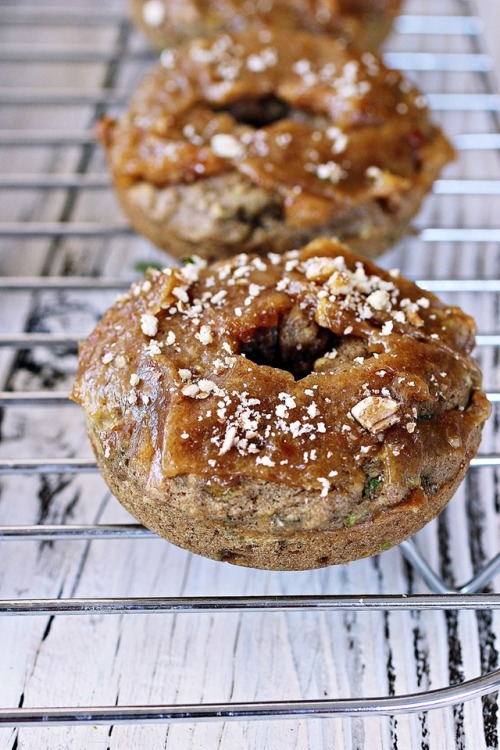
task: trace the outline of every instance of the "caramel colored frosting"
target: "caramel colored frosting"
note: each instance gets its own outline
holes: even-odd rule
[[[431,123],[423,97],[400,73],[387,69],[373,52],[355,53],[339,40],[297,32],[285,33],[266,29],[231,36],[226,34],[211,40],[197,40],[177,50],[165,50],[158,66],[146,77],[121,120],[104,119],[99,126],[100,137],[105,143],[116,183],[123,188],[145,180],[156,187],[190,183],[236,169],[254,184],[282,198],[286,219],[297,226],[328,223],[337,212],[353,209],[375,199],[396,210],[400,195],[429,179],[425,172],[426,160],[437,159],[442,165],[453,157],[453,150],[441,131]]]
[[[160,31],[157,41],[168,39],[170,44],[178,44],[187,38],[214,35],[223,31],[236,32],[246,28],[272,25],[278,28],[300,28],[316,33],[331,33],[357,43],[362,47],[378,45],[388,32],[392,21],[400,8],[401,0],[244,0],[146,0],[140,0],[141,13],[139,17],[142,25],[149,29],[153,35],[159,29],[164,29],[163,37]]]
[[[106,458],[124,455],[130,469],[147,467],[148,485],[160,486],[164,478],[190,474],[224,486],[246,476],[327,494],[331,491],[366,493],[366,481],[385,481],[384,503],[391,503],[391,487],[412,486],[426,493],[425,475],[435,455],[445,453],[459,463],[467,453],[467,436],[489,415],[489,405],[481,389],[481,374],[470,355],[476,330],[472,319],[456,307],[447,306],[395,272],[386,272],[356,256],[333,240],[316,240],[301,251],[263,257],[244,255],[208,266],[196,258],[180,267],[154,271],[135,284],[106,314],[81,349],[78,374],[72,397],[83,405]]]

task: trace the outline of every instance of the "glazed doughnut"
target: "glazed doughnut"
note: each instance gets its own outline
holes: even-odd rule
[[[178,257],[197,253],[209,259],[228,257],[238,252],[284,252],[319,236],[336,235],[366,257],[374,257],[392,245],[405,231],[444,164],[453,157],[453,149],[439,128],[431,123],[423,98],[400,73],[387,69],[373,53],[354,54],[341,42],[296,31],[293,35],[269,31],[197,41],[163,55],[163,61],[144,79],[121,120],[103,119],[98,133],[105,146],[117,193],[135,229],[160,248]]]
[[[84,407],[93,448],[104,477],[113,493],[138,520],[175,544],[210,558],[258,568],[291,570],[314,568],[374,555],[406,539],[438,514],[454,493],[478,447],[482,427],[491,407],[481,389],[481,374],[470,353],[474,343],[474,322],[458,308],[450,307],[394,272],[385,272],[333,240],[318,239],[300,251],[262,256],[242,254],[208,266],[199,258],[181,267],[149,272],[107,312],[82,347],[72,398]]]
[[[270,26],[282,28],[297,28],[316,33],[331,34],[344,39],[362,49],[370,49],[378,47],[389,33],[401,5],[401,0],[244,0],[203,0],[130,0],[130,7],[133,20],[156,50],[178,45],[190,39],[242,31],[249,26],[264,28]]]

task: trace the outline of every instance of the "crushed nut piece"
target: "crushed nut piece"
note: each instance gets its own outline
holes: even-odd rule
[[[375,434],[382,431],[399,421],[400,417],[397,414],[400,405],[395,399],[375,396],[368,396],[353,406],[351,412],[354,418],[366,429]]]
[[[322,283],[329,279],[334,273],[339,271],[339,262],[337,259],[325,257],[313,257],[315,258],[308,259],[305,264],[305,275],[308,280],[315,281]]]
[[[372,308],[376,310],[380,310],[387,309],[390,302],[390,298],[388,292],[380,289],[377,289],[368,296],[366,301]]]
[[[199,332],[195,334],[195,338],[197,338],[203,345],[207,345],[213,342],[213,337],[210,327],[206,325],[202,325]]]
[[[149,26],[154,27],[159,27],[165,19],[165,5],[159,0],[148,0],[144,5],[142,9],[142,14],[144,22]]]
[[[243,156],[244,152],[244,148],[240,142],[233,136],[229,134],[217,133],[211,139],[211,148],[215,155],[224,158],[239,158]]]
[[[141,315],[141,329],[144,335],[151,337],[155,336],[158,330],[158,319],[153,315],[149,313],[145,313]]]

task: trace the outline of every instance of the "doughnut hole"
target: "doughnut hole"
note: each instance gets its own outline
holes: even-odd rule
[[[223,110],[213,109],[215,113],[222,111],[230,115],[237,124],[247,125],[256,129],[264,128],[285,119],[310,126],[312,130],[326,130],[331,123],[329,119],[323,115],[309,110],[290,106],[284,99],[271,94],[263,97],[237,99],[225,106]]]
[[[240,342],[240,348],[239,352],[256,364],[274,367],[290,372],[297,381],[315,370],[315,362],[332,352],[340,343],[341,339],[330,331],[317,325],[299,306],[294,306],[286,315],[281,318],[276,326],[263,326],[253,329],[250,333],[249,337]]]
[[[289,105],[283,100],[273,95],[257,98],[243,98],[235,100],[227,106],[226,110],[234,119],[238,123],[248,125],[258,129],[269,125],[278,121],[286,118],[290,115],[291,109]]]

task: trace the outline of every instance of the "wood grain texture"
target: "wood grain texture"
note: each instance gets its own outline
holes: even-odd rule
[[[0,707],[81,706],[334,698],[397,694],[437,688],[498,667],[500,624],[498,613],[326,612],[101,615],[0,617]],[[343,567],[300,573],[278,573],[241,569],[193,556],[158,539],[106,541],[0,542],[0,598],[70,597],[410,593],[427,591],[397,550]],[[0,748],[7,750],[56,750],[154,748],[189,750],[248,748],[252,750],[360,750],[408,748],[485,750],[498,747],[498,706],[494,696],[453,708],[397,718],[325,719],[184,724],[0,729]],[[125,12],[121,0],[88,0],[80,6],[81,15],[113,13],[111,21],[94,24],[63,22],[79,9],[69,4],[55,16],[46,0],[2,1],[0,13],[46,14],[45,23],[0,23],[1,91],[45,88],[86,92],[109,88],[131,91],[148,62],[131,55],[146,50],[141,38],[119,17]],[[462,583],[499,549],[498,473],[487,469],[471,471],[446,512],[418,535],[418,543],[429,562],[451,584]],[[161,262],[166,258],[138,237],[3,239],[0,254],[1,275],[99,275],[133,279],[137,261]],[[1,476],[0,525],[44,523],[116,523],[131,520],[96,475],[30,476]],[[82,415],[75,406],[4,408],[0,425],[0,458],[90,456]],[[9,293],[0,291],[0,330],[87,333],[114,298],[114,293],[74,291]],[[125,222],[112,193],[105,189],[41,190],[0,191],[0,225],[4,222],[94,222],[104,225]],[[414,236],[384,256],[383,263],[413,277],[499,278],[500,248],[494,243],[425,243]],[[0,348],[0,390],[70,390],[77,357],[71,347],[39,348],[23,351]],[[98,147],[0,147],[1,174],[106,174],[103,156]],[[3,105],[0,111],[0,131],[89,131],[104,107],[83,102],[62,107],[43,104],[28,106]],[[417,226],[500,227],[499,197],[439,194],[425,204]],[[451,179],[500,179],[500,159],[498,151],[463,151],[444,176]],[[461,35],[399,35],[387,43],[391,51],[472,52],[471,40]],[[412,74],[427,92],[484,92],[487,81],[476,73],[425,71]],[[450,293],[447,297],[475,315],[481,332],[500,331],[499,295]],[[497,121],[489,112],[440,111],[436,114],[451,134],[497,132]],[[109,61],[70,63],[13,61],[14,53],[21,44],[39,55],[45,50],[107,53]],[[407,0],[405,13],[462,14],[472,7],[457,0]],[[499,352],[487,347],[478,352],[487,388],[500,388]],[[498,407],[484,433],[483,452],[499,452]]]

